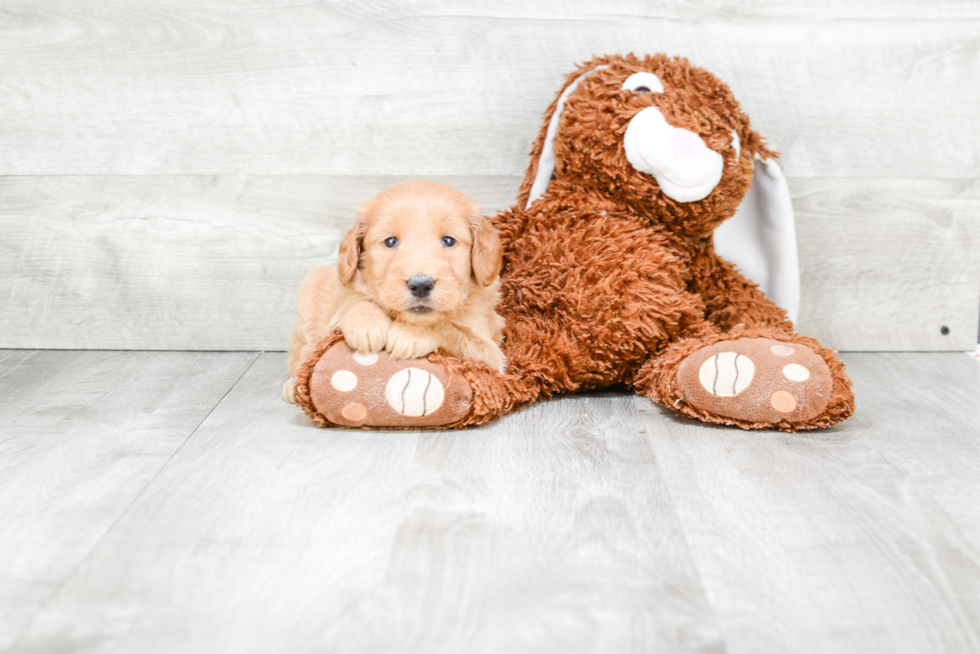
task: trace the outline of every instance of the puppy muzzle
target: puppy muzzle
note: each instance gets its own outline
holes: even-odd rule
[[[423,275],[415,275],[407,280],[406,284],[409,291],[414,297],[421,299],[428,298],[435,286],[435,281],[430,277]]]

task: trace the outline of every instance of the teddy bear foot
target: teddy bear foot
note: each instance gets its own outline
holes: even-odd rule
[[[372,354],[354,352],[341,340],[334,344],[320,357],[309,379],[309,399],[312,406],[329,424],[346,427],[380,427],[409,428],[442,426],[457,422],[468,414],[472,401],[472,389],[462,376],[448,372],[444,366],[425,359],[398,360],[390,358],[387,352]]]
[[[830,368],[822,357],[805,345],[766,338],[739,338],[734,340],[720,341],[696,351],[685,358],[678,369],[677,383],[685,402],[701,412],[758,426],[786,424],[802,427],[822,414],[831,400],[833,380]]]

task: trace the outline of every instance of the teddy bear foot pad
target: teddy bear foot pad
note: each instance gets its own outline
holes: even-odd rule
[[[354,352],[342,340],[326,351],[317,363],[310,379],[310,398],[317,411],[333,424],[346,427],[391,427],[410,428],[448,425],[462,419],[469,411],[472,395],[469,384],[460,375],[450,375],[443,366],[424,359],[399,360],[390,358],[387,352],[371,353]]]
[[[819,416],[831,400],[832,378],[828,365],[822,357],[804,345],[764,338],[741,338],[715,343],[692,353],[680,364],[677,380],[685,400],[695,408],[720,416],[753,423],[804,423]]]

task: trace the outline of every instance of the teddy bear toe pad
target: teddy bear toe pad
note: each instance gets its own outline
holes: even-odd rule
[[[754,423],[804,423],[820,415],[831,399],[832,377],[828,366],[823,358],[804,345],[763,338],[741,338],[734,340],[718,342],[691,353],[680,365],[677,381],[685,400],[694,407],[718,416]]]
[[[470,408],[472,393],[468,383],[459,375],[450,375],[442,366],[423,359],[401,360],[391,359],[386,352],[370,353],[353,352],[344,342],[338,342],[319,359],[310,378],[310,397],[316,410],[332,423],[347,427],[429,427],[450,424],[463,418]]]

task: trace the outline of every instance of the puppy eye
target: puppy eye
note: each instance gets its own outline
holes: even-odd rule
[[[456,244],[456,239],[450,236],[444,236],[441,240],[442,244],[447,247],[451,247]]]
[[[389,248],[395,247],[398,243],[397,237],[389,237],[384,240],[384,244]]]

